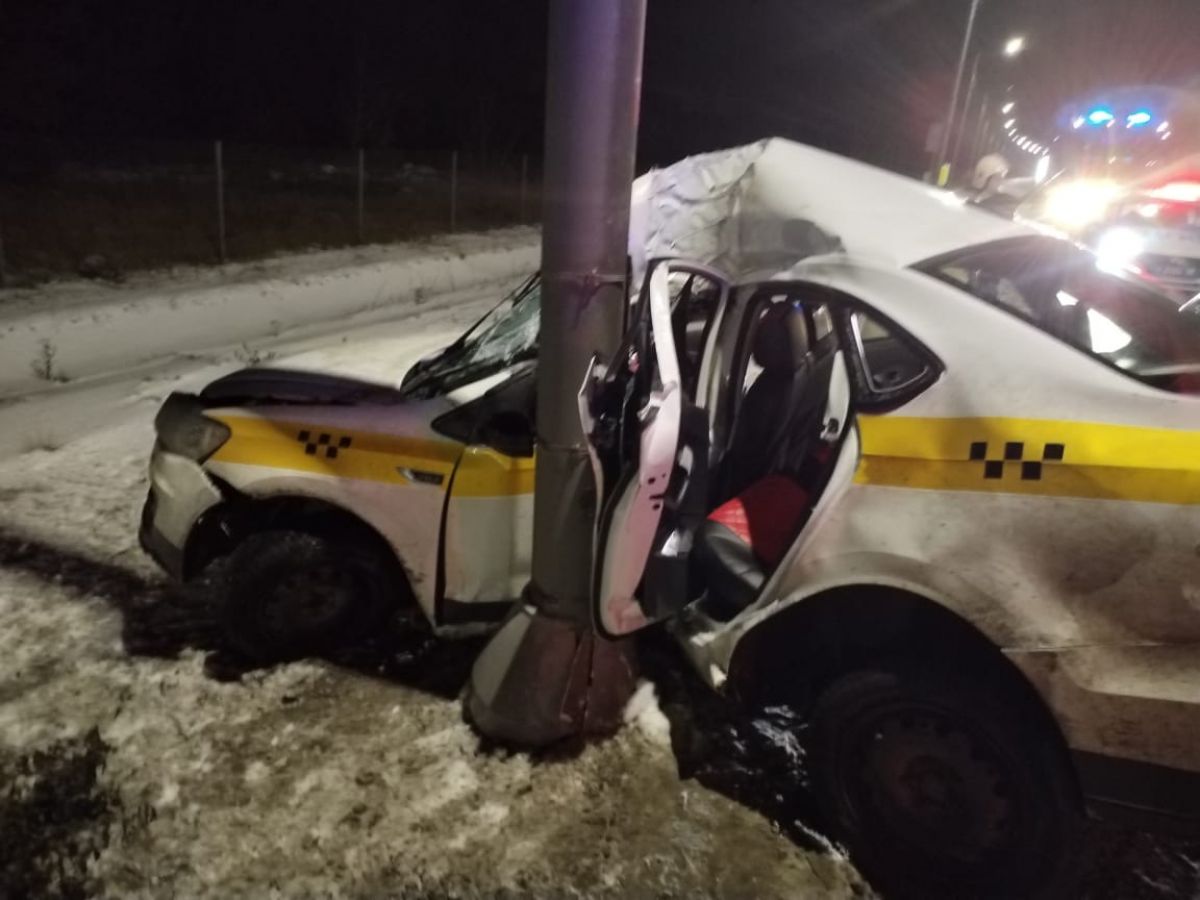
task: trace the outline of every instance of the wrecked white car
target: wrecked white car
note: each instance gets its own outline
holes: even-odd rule
[[[749,703],[786,703],[811,711],[810,768],[829,822],[867,874],[905,895],[1061,896],[1081,811],[1195,816],[1200,754],[1192,737],[1200,725],[1200,591],[1195,552],[1200,506],[1200,322],[1177,314],[1175,303],[1097,270],[1094,257],[1072,245],[966,207],[942,191],[819,151],[778,140],[688,160],[635,184],[632,247],[642,285],[622,351],[596,365],[580,396],[603,507],[597,526],[596,624],[614,638],[664,619],[709,684]],[[229,392],[173,402],[188,426],[160,421],[146,539],[188,559],[198,530],[207,556],[230,553],[251,567],[264,557],[309,585],[335,584],[341,608],[412,597],[438,628],[517,595],[527,578],[532,484],[531,405],[498,403],[527,376],[529,363],[429,397],[351,395],[311,403],[231,398]],[[230,596],[233,623],[302,616],[310,594],[261,576]]]
[[[1105,220],[1091,229],[1088,238],[1105,267],[1143,281],[1178,302],[1185,311],[1200,312],[1200,155],[1179,161],[1132,185],[1110,208]]]
[[[1078,811],[1195,817],[1200,756],[1192,736],[1200,725],[1200,584],[1195,558],[1200,512],[1200,325],[1164,297],[1101,272],[1087,251],[954,206],[940,192],[783,141],[693,160],[652,176],[634,203],[648,254],[684,253],[730,272],[762,270],[771,254],[807,258],[772,275],[724,278],[691,262],[649,264],[644,325],[590,391],[600,487],[609,499],[601,522],[595,617],[612,636],[667,617],[699,673],[715,687],[751,701],[797,704],[811,710],[810,765],[826,814],[864,871],[907,896],[1063,896]],[[722,297],[692,390],[669,324],[671,269],[722,284]],[[631,393],[606,387],[628,381],[636,399],[617,409],[604,399]]]

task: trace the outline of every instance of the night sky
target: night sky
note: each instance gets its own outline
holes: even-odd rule
[[[547,0],[437,0],[343,0],[0,0],[0,132],[23,135],[226,140],[302,146],[388,146],[429,151],[453,148],[500,158],[541,149]],[[918,171],[929,124],[944,113],[969,0],[649,0],[640,161],[643,165],[778,133],[899,169]],[[1011,84],[1023,110],[1022,127],[1044,139],[1054,132],[1055,117],[1073,101],[1118,84],[1200,88],[1200,1],[1190,0],[984,0],[976,46],[983,50],[981,88],[998,93]],[[1028,53],[1015,63],[1001,60],[998,46],[1013,31],[1029,35]]]

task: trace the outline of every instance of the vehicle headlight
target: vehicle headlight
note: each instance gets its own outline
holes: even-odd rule
[[[220,448],[232,434],[228,426],[203,414],[204,405],[196,396],[174,393],[167,398],[155,419],[155,429],[159,442],[166,451],[183,456],[198,462],[203,462]]]
[[[1080,180],[1061,184],[1047,190],[1043,216],[1053,224],[1074,233],[1103,218],[1109,206],[1121,192],[1113,182]]]
[[[1096,244],[1097,267],[1103,271],[1116,274],[1129,270],[1146,248],[1145,239],[1131,228],[1118,227],[1106,231]]]

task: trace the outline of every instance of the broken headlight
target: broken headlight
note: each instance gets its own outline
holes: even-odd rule
[[[183,456],[198,462],[203,462],[220,448],[230,437],[231,431],[226,424],[203,415],[204,406],[199,398],[185,394],[173,393],[167,398],[155,419],[155,428],[159,443],[168,452]]]

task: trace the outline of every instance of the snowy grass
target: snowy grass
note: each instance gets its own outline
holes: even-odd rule
[[[15,293],[0,305],[0,395],[18,395],[67,377],[76,380],[127,370],[181,353],[195,353],[223,347],[252,347],[289,329],[340,320],[358,313],[400,305],[426,305],[428,297],[528,274],[538,267],[540,248],[535,230],[508,229],[491,233],[451,235],[435,241],[284,258],[222,272],[194,272],[184,278],[159,272],[116,287],[69,283]]]

